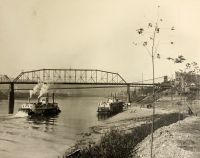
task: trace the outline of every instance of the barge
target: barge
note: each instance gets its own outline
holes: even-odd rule
[[[98,108],[97,112],[99,113],[97,114],[107,114],[109,115],[116,114],[123,111],[124,103],[124,102],[116,98],[110,99],[109,97],[108,100],[105,102],[100,102]]]

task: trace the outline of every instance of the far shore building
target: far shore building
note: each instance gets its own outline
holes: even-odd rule
[[[200,76],[199,74],[195,74],[190,72],[189,73],[183,72],[175,72],[175,80],[174,84],[176,88],[177,86],[178,91],[181,92],[190,92],[191,90],[198,89],[200,88]]]

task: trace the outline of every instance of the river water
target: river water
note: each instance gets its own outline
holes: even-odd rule
[[[5,158],[56,158],[63,153],[64,153],[67,148],[75,143],[80,133],[85,131],[91,126],[99,124],[98,118],[96,113],[98,104],[104,98],[90,97],[67,97],[69,98],[56,99],[62,112],[58,116],[49,118],[39,118],[31,119],[26,116],[16,115],[18,109],[26,100],[15,100],[15,111],[13,115],[8,115],[8,103],[5,99],[0,101],[0,157]]]

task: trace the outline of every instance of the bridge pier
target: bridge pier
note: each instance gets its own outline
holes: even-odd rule
[[[14,98],[15,100],[14,91],[14,83],[12,82],[10,83],[9,92],[8,99],[9,103],[9,107],[8,112],[9,114],[13,114],[14,110]]]
[[[131,102],[130,95],[130,84],[127,84],[127,102],[131,103],[129,102]]]

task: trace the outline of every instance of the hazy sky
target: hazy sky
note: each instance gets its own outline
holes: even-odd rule
[[[117,72],[123,76],[127,81],[136,81],[141,80],[142,72],[144,75],[144,79],[150,78],[152,73],[151,63],[151,59],[144,47],[140,46],[136,46],[132,43],[141,41],[146,37],[141,37],[137,34],[136,29],[143,27],[147,28],[149,22],[154,23],[157,18],[157,6],[160,5],[159,16],[164,20],[160,25],[161,28],[160,33],[157,37],[159,41],[158,51],[162,57],[175,57],[179,54],[183,55],[190,61],[195,61],[199,63],[200,51],[200,1],[196,0],[162,0],[158,1],[154,0],[0,0],[0,74],[7,74],[14,77],[22,71],[44,68],[91,68]],[[171,74],[184,65],[175,65],[164,59],[156,60],[156,76],[161,76],[167,74]],[[169,31],[171,26],[175,26],[175,31]],[[175,45],[169,45],[170,41],[174,41]]]

